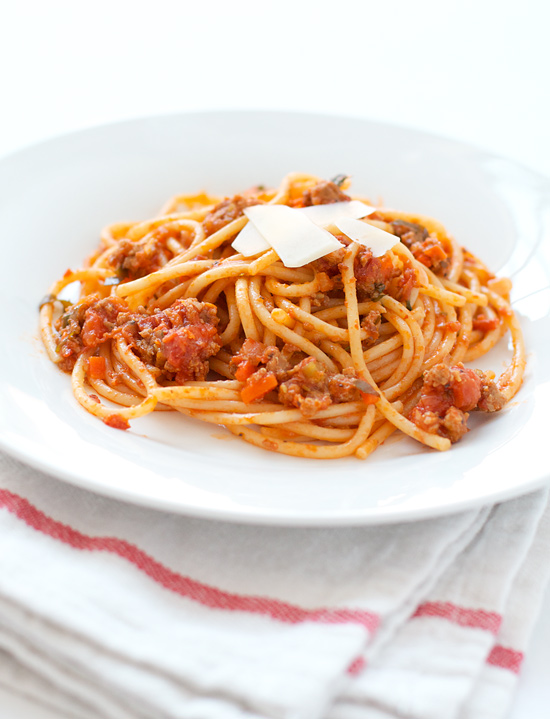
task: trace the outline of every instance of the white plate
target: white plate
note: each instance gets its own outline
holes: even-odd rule
[[[292,525],[338,525],[409,520],[450,512],[518,495],[546,481],[550,464],[547,457],[550,362],[548,356],[550,329],[550,186],[547,180],[517,165],[455,142],[404,129],[354,119],[268,112],[222,112],[150,118],[96,128],[50,141],[6,158],[0,163],[1,301],[2,353],[0,357],[0,444],[6,451],[57,477],[98,492],[150,506],[217,519]],[[229,195],[256,183],[277,184],[288,171],[302,171],[329,178],[341,172],[353,175],[353,192],[404,210],[429,214],[441,220],[458,239],[500,273],[513,277],[515,302],[525,333],[529,362],[524,385],[516,399],[497,416],[475,416],[475,428],[448,452],[438,454],[406,438],[390,440],[365,462],[354,459],[323,461],[290,458],[259,450],[236,439],[221,429],[169,413],[158,413],[135,421],[128,433],[110,429],[80,408],[73,399],[69,379],[48,361],[37,334],[37,304],[52,282],[68,267],[77,267],[96,245],[101,227],[119,220],[149,218],[171,194],[204,190]],[[481,364],[500,372],[508,349],[503,346]]]

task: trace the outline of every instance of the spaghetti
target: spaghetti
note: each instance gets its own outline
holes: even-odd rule
[[[338,248],[295,267],[281,260],[274,243],[249,257],[234,248],[255,207],[287,206],[290,219],[304,208],[333,204],[329,211],[350,207],[349,178],[340,176],[329,182],[304,174],[289,174],[275,190],[257,186],[228,199],[201,194],[174,197],[153,220],[112,225],[102,232],[100,246],[79,271],[68,270],[43,300],[40,311],[42,337],[50,359],[71,376],[75,397],[84,408],[114,428],[127,429],[130,421],[156,410],[172,410],[205,422],[221,425],[256,447],[307,458],[366,457],[397,429],[433,449],[446,450],[466,432],[469,411],[497,412],[517,393],[522,381],[526,358],[521,331],[509,302],[510,281],[496,278],[474,255],[459,246],[440,223],[431,218],[374,206],[358,221],[360,229],[379,231],[390,240],[390,249],[379,253],[340,230],[335,219],[323,227]],[[500,376],[465,367],[487,352],[509,331],[514,351],[510,364]],[[78,299],[64,300],[69,289],[78,289]]]

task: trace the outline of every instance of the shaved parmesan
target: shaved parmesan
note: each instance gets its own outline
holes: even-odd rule
[[[347,237],[356,242],[371,249],[372,252],[375,257],[383,255],[394,246],[399,243],[399,238],[394,235],[374,226],[356,219],[348,218],[343,218],[338,220],[334,223]]]
[[[299,211],[307,216],[311,221],[320,226],[326,226],[333,223],[340,218],[350,217],[356,219],[365,217],[375,212],[376,208],[370,206],[358,200],[350,201],[308,206],[309,207],[299,208]]]
[[[320,227],[324,227],[335,223],[338,219],[349,218],[357,219],[365,217],[373,213],[377,209],[357,200],[339,202],[293,209],[293,212],[302,214],[308,218],[311,222]],[[246,257],[252,257],[271,248],[271,244],[258,227],[251,220],[236,237],[232,244],[234,249]],[[245,215],[251,219],[246,210]],[[282,207],[271,205],[267,207]]]
[[[242,230],[238,234],[232,244],[234,249],[245,257],[251,257],[265,251],[270,249],[270,245],[251,222],[248,222]]]
[[[245,209],[244,213],[263,237],[275,251],[286,267],[300,267],[333,251],[341,249],[342,245],[332,234],[316,225],[305,215],[296,210],[285,205],[255,205]]]

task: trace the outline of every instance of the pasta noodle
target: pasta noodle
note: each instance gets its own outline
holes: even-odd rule
[[[153,220],[112,225],[102,232],[100,246],[80,270],[66,272],[41,303],[40,315],[41,334],[50,359],[71,376],[75,397],[86,410],[113,427],[127,430],[129,422],[155,410],[175,411],[204,422],[225,426],[231,433],[258,447],[298,457],[326,459],[352,455],[364,459],[397,430],[433,449],[446,450],[466,432],[468,413],[473,410],[497,412],[517,393],[526,364],[521,329],[509,303],[510,281],[496,278],[478,258],[458,245],[437,220],[384,207],[370,207],[357,226],[382,236],[390,248],[376,253],[372,246],[339,230],[336,219],[323,226],[337,248],[296,267],[284,262],[276,242],[249,257],[232,246],[251,222],[249,208],[285,205],[295,211],[319,205],[350,208],[349,178],[340,176],[331,181],[296,173],[286,176],[278,188],[254,187],[234,197],[218,198],[205,193],[174,197]],[[464,366],[487,353],[508,332],[514,349],[511,363],[499,377]],[[78,299],[67,300],[69,290],[78,292]]]

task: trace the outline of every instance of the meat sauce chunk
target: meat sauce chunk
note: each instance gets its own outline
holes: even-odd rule
[[[94,348],[112,337],[116,328],[118,314],[126,307],[126,303],[119,298],[114,296],[102,299],[97,296],[92,296],[70,307],[57,319],[55,326],[59,336],[57,350],[61,357],[59,367],[64,371],[71,372],[78,357],[84,350]]]
[[[494,382],[483,371],[466,368],[460,363],[451,367],[441,362],[433,367],[424,374],[421,396],[417,404],[413,409],[409,418],[422,430],[448,438],[453,443],[458,441],[468,430],[467,421],[470,411],[477,409],[488,412],[500,410],[505,405],[505,399]]]
[[[108,259],[109,266],[116,270],[117,277],[121,280],[130,281],[144,276],[158,270],[166,264],[171,256],[166,247],[166,238],[156,238],[146,243],[134,242],[125,238],[118,242],[116,250]]]
[[[301,202],[301,206],[308,206],[326,204],[331,204],[337,202],[350,201],[351,197],[341,190],[339,186],[333,182],[329,181],[322,181],[305,191],[302,196]]]
[[[376,258],[369,248],[361,246],[356,256],[354,264],[354,274],[357,281],[357,288],[360,300],[377,300],[385,293],[390,282],[401,275],[400,269],[395,266],[392,256],[388,253]],[[337,239],[343,244],[342,249],[334,251],[316,260],[312,264],[313,269],[318,273],[324,273],[329,278],[338,278],[341,272],[341,265],[344,260],[346,247],[351,241],[343,235],[338,235]],[[409,294],[416,282],[416,276],[413,272],[410,278],[410,285],[407,289]]]
[[[164,378],[179,383],[183,383],[189,380],[204,380],[209,370],[208,359],[219,351],[221,344],[217,329],[218,322],[217,311],[214,305],[190,298],[176,300],[173,305],[162,311],[158,310],[151,314],[128,313],[119,318],[121,334],[142,361],[159,369]]]
[[[261,342],[248,338],[244,342],[239,352],[234,355],[230,362],[236,369],[236,377],[242,381],[246,379],[259,368],[263,367],[269,372],[274,374],[278,380],[282,380],[286,375],[289,365],[288,359],[285,356],[276,346],[267,345]]]
[[[59,364],[64,371],[72,371],[77,358],[84,350],[95,348],[107,340],[121,336],[140,359],[145,363],[160,370],[159,375],[165,379],[182,383],[189,380],[203,380],[209,371],[208,359],[219,351],[221,344],[217,329],[218,323],[217,311],[214,305],[193,299],[178,299],[168,309],[147,314],[144,310],[131,312],[124,300],[115,296],[105,298],[91,297],[71,307],[57,320],[56,327],[59,333],[58,351],[62,358]]]
[[[395,266],[391,254],[387,253],[379,257],[374,257],[372,251],[368,248],[363,248],[357,253],[354,265],[354,272],[357,282],[357,288],[360,299],[367,300],[377,300],[384,294],[389,283],[392,279],[400,275],[399,269]]]
[[[367,333],[366,342],[373,343],[379,338],[379,334],[381,322],[381,313],[376,310],[371,310],[365,315],[361,321],[361,328]]]
[[[341,373],[332,373],[313,357],[307,357],[295,366],[288,374],[288,378],[280,384],[278,392],[281,403],[286,406],[298,408],[306,418],[312,417],[318,412],[327,408],[332,404],[352,401],[359,399],[359,393],[356,386],[356,377],[354,369],[346,370]]]
[[[393,233],[399,237],[402,243],[406,245],[417,260],[433,271],[438,274],[444,274],[449,264],[449,258],[442,244],[438,238],[429,234],[428,230],[422,225],[401,220],[395,220],[390,223]]]
[[[414,244],[421,243],[427,239],[429,235],[428,230],[422,225],[401,220],[396,220],[391,222],[391,227],[394,234],[398,236],[405,245],[410,248]]]
[[[346,370],[342,373],[331,372],[313,357],[307,357],[292,367],[284,353],[277,348],[248,338],[243,344],[240,352],[233,357],[231,361],[236,367],[235,376],[247,386],[257,383],[261,378],[263,382],[268,375],[274,378],[270,389],[277,389],[279,401],[286,407],[298,408],[306,418],[312,417],[318,412],[334,403],[348,402],[359,399],[360,394],[356,386],[356,376],[354,370]],[[256,397],[262,399],[265,395]]]
[[[234,220],[243,215],[243,211],[248,207],[259,204],[263,204],[261,200],[251,197],[247,197],[240,195],[233,196],[235,197],[225,199],[213,208],[206,216],[203,221],[203,228],[206,236],[211,235],[221,229]]]

